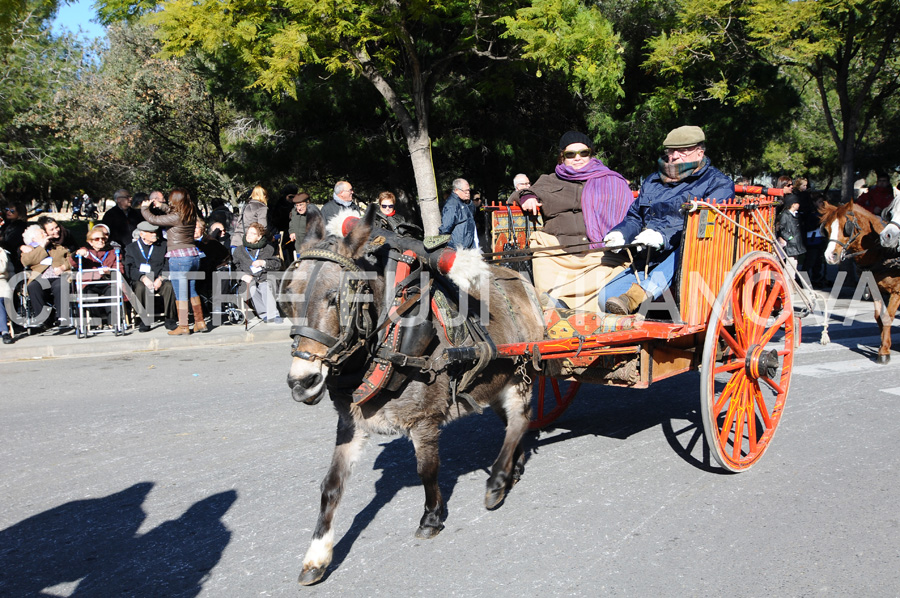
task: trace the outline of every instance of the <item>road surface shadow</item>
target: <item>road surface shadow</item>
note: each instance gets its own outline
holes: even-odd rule
[[[210,571],[218,562],[232,534],[220,520],[238,497],[234,490],[212,495],[194,504],[178,519],[166,521],[143,535],[136,534],[146,516],[142,505],[153,486],[151,482],[142,482],[116,493],[100,498],[72,501],[30,517],[0,532],[0,595],[7,597],[51,596],[44,590],[60,584],[78,582],[71,596],[151,596],[192,597],[198,595]]]
[[[698,372],[689,372],[653,384],[650,389],[636,389],[589,385],[583,385],[570,406],[558,420],[543,430],[554,434],[532,438],[528,446],[530,452],[539,452],[541,448],[574,438],[590,435],[624,440],[638,433],[660,426],[669,444],[681,458],[694,467],[711,473],[724,474],[730,473],[715,462],[706,443],[700,406],[700,380]]]

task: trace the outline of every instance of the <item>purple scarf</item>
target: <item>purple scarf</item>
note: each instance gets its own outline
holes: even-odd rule
[[[598,243],[616,226],[623,221],[634,199],[625,177],[607,167],[598,158],[592,158],[586,166],[579,171],[563,164],[556,165],[555,173],[559,179],[571,182],[585,182],[582,194],[582,211],[588,237],[593,243],[595,247],[599,247]]]

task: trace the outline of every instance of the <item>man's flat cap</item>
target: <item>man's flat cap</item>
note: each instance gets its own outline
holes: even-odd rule
[[[669,132],[663,143],[663,147],[673,149],[690,147],[705,142],[705,136],[701,128],[694,126],[681,126]]]
[[[159,229],[159,227],[147,221],[141,221],[137,226],[137,230],[145,232],[157,232]]]

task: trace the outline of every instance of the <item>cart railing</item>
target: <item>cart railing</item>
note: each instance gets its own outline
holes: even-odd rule
[[[729,202],[716,203],[698,199],[685,206],[687,210],[681,250],[681,268],[678,287],[681,320],[690,327],[705,324],[709,319],[713,304],[725,278],[738,260],[748,253],[759,250],[773,252],[773,240],[769,235],[774,223],[776,209],[780,204],[779,197],[783,196],[783,190],[751,186],[735,186],[736,198]]]

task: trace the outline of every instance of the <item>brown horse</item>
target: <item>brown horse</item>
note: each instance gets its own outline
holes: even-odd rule
[[[453,396],[450,389],[458,380],[459,371],[447,366],[445,349],[451,348],[447,335],[429,315],[425,321],[427,346],[420,345],[419,361],[411,367],[398,366],[402,359],[390,358],[407,379],[392,391],[390,385],[363,402],[354,402],[352,393],[371,377],[374,355],[385,358],[384,345],[374,346],[371,339],[380,339],[391,300],[396,298],[392,278],[385,278],[384,231],[373,229],[374,213],[372,209],[342,237],[326,234],[319,211],[311,209],[300,259],[288,269],[282,288],[298,299],[283,303],[294,326],[293,360],[288,379],[295,400],[314,406],[327,391],[338,413],[336,445],[328,472],[321,485],[321,508],[310,546],[304,558],[299,581],[306,586],[321,580],[332,560],[334,539],[333,518],[349,475],[369,434],[403,434],[412,441],[419,475],[425,489],[425,509],[415,536],[430,539],[442,531],[445,507],[438,483],[440,426],[489,405],[506,424],[505,440],[487,481],[485,504],[489,510],[499,505],[524,468],[524,452],[520,444],[530,420],[531,376],[536,375],[529,361],[495,360],[479,372],[463,395]],[[454,268],[482,273],[489,295],[473,288],[468,291],[470,309],[486,310],[488,335],[481,344],[521,342],[542,339],[544,332],[543,317],[532,291],[514,271],[485,265],[479,253],[456,252]],[[443,287],[458,290],[462,306],[468,279],[449,272],[449,277],[457,284]],[[415,285],[423,298],[418,304],[430,315],[428,284]],[[349,227],[338,222],[341,215],[329,222],[328,233]],[[426,255],[420,259],[427,269],[435,261]],[[421,336],[421,328],[407,333]]]
[[[884,248],[880,241],[880,234],[884,226],[881,219],[852,202],[837,207],[827,203],[820,209],[822,226],[830,238],[825,250],[825,258],[828,263],[834,265],[845,259],[853,259],[862,270],[870,271],[875,278],[878,288],[890,296],[885,309],[879,297],[875,301],[875,318],[881,334],[881,344],[876,361],[882,365],[890,362],[891,334],[891,325],[900,303],[900,263],[896,251]]]

